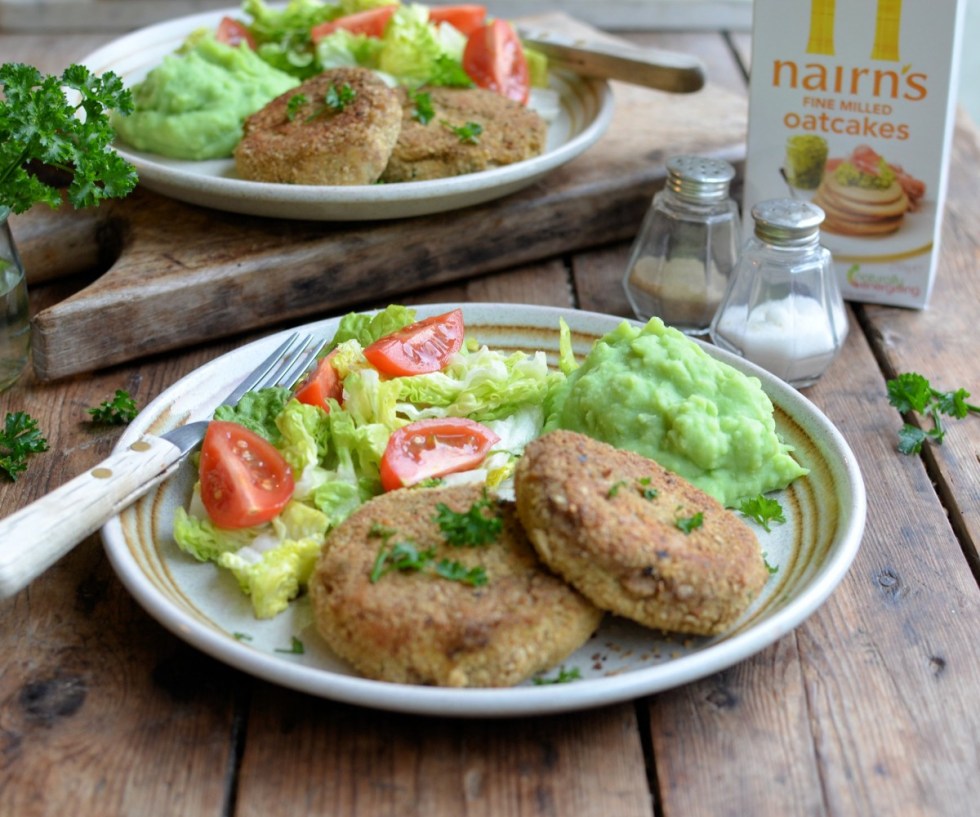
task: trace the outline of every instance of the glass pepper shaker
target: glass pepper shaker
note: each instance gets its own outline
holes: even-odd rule
[[[763,201],[753,206],[754,234],[747,239],[727,292],[710,328],[711,339],[718,346],[752,361],[797,388],[813,384],[831,364],[843,346],[848,330],[848,321],[829,251],[820,244],[820,230],[825,211],[810,202],[786,198]]]
[[[722,160],[686,155],[668,159],[666,185],[654,197],[632,247],[623,282],[627,297],[636,316],[643,321],[657,315],[665,323],[694,336],[707,334],[711,320],[721,302],[738,255],[740,226],[737,204],[729,197],[729,186],[736,172],[731,164]]]

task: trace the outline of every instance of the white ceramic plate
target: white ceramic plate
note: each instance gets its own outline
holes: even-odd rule
[[[489,201],[520,190],[582,153],[602,136],[612,119],[613,99],[608,83],[552,70],[549,83],[560,95],[560,112],[549,125],[546,151],[540,156],[511,165],[457,177],[419,182],[349,187],[272,184],[237,179],[232,159],[195,162],[172,159],[135,150],[119,142],[116,151],[135,166],[142,186],[183,201],[232,212],[283,218],[348,221],[401,218],[436,213]],[[238,8],[183,17],[141,29],[109,43],[81,61],[98,75],[111,69],[129,88],[139,81],[167,55],[173,53],[191,31],[203,27],[214,28],[223,15],[243,17]]]
[[[775,406],[778,431],[810,472],[778,496],[788,521],[771,532],[757,531],[768,562],[778,567],[759,599],[732,631],[716,638],[669,638],[608,615],[596,635],[563,665],[578,669],[583,680],[553,685],[527,684],[505,689],[450,689],[397,684],[361,679],[320,641],[312,622],[311,608],[305,595],[273,621],[258,621],[228,571],[192,560],[173,543],[171,521],[176,506],[187,502],[196,474],[186,462],[178,473],[106,525],[102,532],[109,557],[122,582],[153,617],[186,641],[226,663],[264,679],[325,698],[384,709],[445,716],[503,716],[564,711],[604,705],[658,692],[716,672],[757,652],[795,628],[822,603],[841,580],[857,552],[866,519],[865,490],[854,455],[833,425],[800,393],[755,366],[709,346],[709,353],[759,378]],[[546,351],[552,364],[557,361],[559,316],[565,319],[573,333],[576,354],[584,356],[597,338],[619,325],[621,318],[584,312],[508,304],[463,305],[468,333],[493,348]],[[155,399],[125,431],[117,447],[130,445],[145,433],[159,434],[190,420],[204,418],[255,364],[282,342],[286,333],[279,333],[233,351],[189,374]],[[331,338],[338,321],[331,319],[306,326]],[[447,311],[447,304],[417,307],[420,316]],[[302,655],[287,653],[295,637],[306,647]]]

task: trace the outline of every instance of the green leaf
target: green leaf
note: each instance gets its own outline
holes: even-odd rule
[[[926,432],[919,428],[910,424],[904,424],[899,432],[898,450],[904,454],[915,454],[920,452],[923,444],[927,438]]]
[[[112,71],[96,77],[87,67],[74,64],[65,69],[61,77],[45,76],[32,66],[16,63],[5,63],[0,68],[0,170],[0,205],[20,214],[38,202],[57,208],[61,203],[61,191],[39,180],[37,174],[39,165],[66,172],[72,177],[66,192],[69,202],[76,208],[92,206],[107,198],[120,198],[131,192],[137,181],[135,168],[116,154],[112,147],[114,133],[107,114],[112,109],[124,115],[132,112],[134,105],[131,93]],[[78,102],[69,102],[64,89],[77,91]]]
[[[920,374],[914,373],[904,373],[886,383],[887,387],[889,402],[902,413],[906,413],[910,411],[924,412],[932,398],[932,391],[928,380]]]
[[[703,512],[698,512],[689,517],[678,518],[675,522],[675,526],[680,530],[686,534],[690,534],[695,530],[703,525]]]
[[[26,470],[28,456],[48,450],[48,442],[38,429],[37,421],[25,412],[8,412],[5,417],[3,429],[0,435],[0,470],[12,481],[16,481],[20,473]]]
[[[131,422],[139,413],[135,402],[127,391],[121,389],[116,391],[112,400],[103,401],[98,407],[87,409],[88,413],[92,415],[93,422],[111,425],[123,425]]]
[[[483,499],[476,502],[465,512],[461,513],[454,511],[443,503],[437,503],[435,519],[448,543],[455,546],[477,547],[488,544],[496,540],[502,530],[503,522],[499,516],[492,513],[494,504],[484,493]],[[491,515],[486,515],[483,511],[487,508],[491,509]]]
[[[755,521],[763,527],[766,532],[771,532],[770,523],[782,523],[786,521],[782,507],[778,501],[761,494],[755,497],[743,499],[737,509],[742,515]]]
[[[582,676],[579,669],[576,667],[566,670],[563,665],[554,677],[535,677],[532,682],[536,685],[548,685],[568,683],[576,680],[580,680]]]
[[[456,581],[473,586],[484,586],[488,581],[485,568],[480,565],[469,570],[459,562],[443,559],[436,566],[436,573],[440,576],[449,580]]]
[[[938,393],[936,397],[937,406],[942,413],[960,419],[965,418],[971,410],[977,410],[966,401],[971,396],[965,389],[961,388],[955,391],[945,392]]]

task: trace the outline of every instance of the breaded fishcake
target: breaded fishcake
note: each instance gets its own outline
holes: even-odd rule
[[[570,431],[554,431],[530,443],[516,469],[515,486],[518,513],[530,540],[544,562],[599,607],[653,628],[691,634],[718,634],[731,626],[767,582],[768,572],[753,530],[713,498],[651,460]],[[691,527],[687,534],[678,525]]]
[[[541,154],[546,147],[547,125],[538,113],[497,93],[479,88],[426,87],[411,93],[402,88],[399,92],[404,109],[400,134],[382,178],[386,182],[403,182],[436,179],[476,172],[525,160]],[[422,108],[417,99],[420,93],[428,96],[433,114],[426,123],[420,121],[417,111]],[[466,138],[465,131],[453,130],[466,127],[474,122],[483,130],[471,139]]]
[[[327,70],[279,96],[245,121],[242,138],[234,152],[237,174],[244,179],[267,182],[314,185],[365,185],[375,183],[385,168],[400,131],[402,111],[397,93],[369,69],[352,67]]]
[[[494,541],[482,546],[451,546],[435,520],[440,502],[457,513],[466,513],[485,497],[481,485],[434,489],[403,489],[387,493],[365,503],[330,533],[309,584],[317,630],[333,650],[366,677],[394,682],[455,687],[497,687],[514,685],[560,662],[587,640],[600,623],[602,612],[542,566],[519,524],[513,504],[493,498],[478,512],[502,519],[502,530]],[[401,543],[410,543],[418,555],[433,550],[420,570],[391,569],[372,580],[380,556]],[[487,584],[476,586],[437,575],[436,567],[440,561],[458,562],[464,571],[483,566]]]

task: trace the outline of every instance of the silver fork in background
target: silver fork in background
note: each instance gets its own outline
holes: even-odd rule
[[[209,421],[197,421],[179,427],[160,436],[146,435],[45,496],[0,521],[0,598],[6,598],[19,591],[85,538],[170,475],[204,437]],[[246,392],[268,387],[293,385],[315,359],[326,342],[313,336],[294,333],[231,392],[219,405],[235,405]]]

